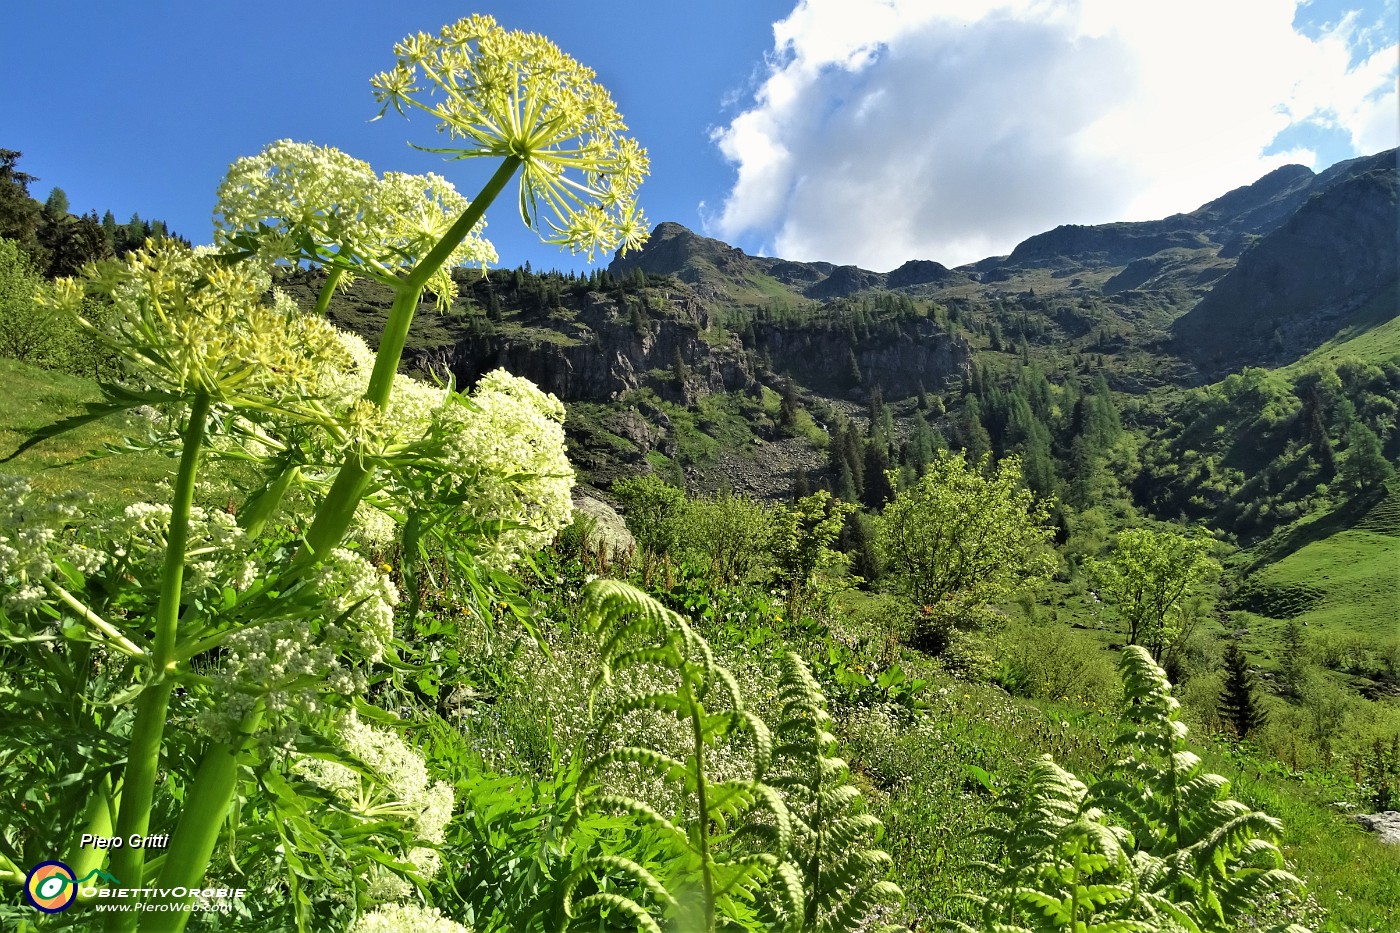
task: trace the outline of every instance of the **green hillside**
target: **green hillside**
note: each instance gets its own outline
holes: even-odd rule
[[[1351,526],[1335,529],[1255,571],[1252,579],[1265,586],[1304,588],[1314,594],[1296,618],[1308,626],[1387,637],[1400,637],[1400,494],[1393,490]]]
[[[111,445],[121,445],[125,434],[141,435],[143,426],[118,420],[89,424],[44,442],[0,466],[0,472],[28,475],[36,488],[52,495],[78,489],[92,494],[96,505],[105,510],[118,510],[135,500],[160,501],[159,484],[173,475],[172,461],[156,453],[127,453],[76,462]],[[84,403],[96,401],[102,396],[93,380],[36,368],[14,360],[0,359],[0,457],[8,456],[34,433],[65,418],[83,414]]]

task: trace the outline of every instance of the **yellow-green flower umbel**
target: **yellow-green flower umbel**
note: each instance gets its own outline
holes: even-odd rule
[[[213,402],[259,408],[305,397],[321,370],[345,365],[349,358],[333,327],[324,319],[301,312],[289,297],[270,288],[271,280],[261,264],[253,262],[224,263],[206,249],[193,250],[170,240],[149,243],[122,260],[98,264],[85,281],[64,280],[56,289],[54,303],[76,312],[84,292],[108,299],[112,308],[100,325],[82,322],[123,357],[131,380],[173,399],[185,399],[204,392]]]
[[[406,105],[432,114],[455,145],[426,150],[452,154],[455,158],[490,157],[518,160],[522,168],[519,202],[522,219],[548,242],[593,256],[596,251],[637,247],[646,237],[646,222],[636,205],[636,190],[648,171],[647,151],[622,133],[626,128],[608,92],[593,80],[596,75],[542,36],[500,28],[491,17],[475,15],[443,28],[436,37],[422,32],[398,43],[396,67],[372,79],[377,99],[403,113]]]

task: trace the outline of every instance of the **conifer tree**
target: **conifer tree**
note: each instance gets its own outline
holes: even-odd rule
[[[1347,433],[1347,447],[1342,459],[1339,475],[1341,480],[1350,487],[1363,492],[1380,487],[1395,478],[1395,468],[1385,459],[1379,440],[1374,432],[1358,420],[1350,426]]]
[[[1255,686],[1252,674],[1249,669],[1247,657],[1238,645],[1233,642],[1227,646],[1224,656],[1226,679],[1219,704],[1220,715],[1232,726],[1237,737],[1243,739],[1251,732],[1264,724],[1266,717],[1255,696]]]

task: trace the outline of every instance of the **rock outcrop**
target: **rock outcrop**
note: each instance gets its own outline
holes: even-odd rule
[[[1368,830],[1376,833],[1379,841],[1389,844],[1400,845],[1400,812],[1394,811],[1385,811],[1374,814],[1358,815],[1353,818]]]

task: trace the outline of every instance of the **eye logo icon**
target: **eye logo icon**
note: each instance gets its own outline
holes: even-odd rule
[[[74,873],[65,863],[58,861],[45,861],[33,867],[26,878],[25,887],[26,897],[35,908],[46,913],[58,913],[69,907],[77,897],[77,883]]]

